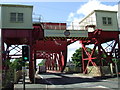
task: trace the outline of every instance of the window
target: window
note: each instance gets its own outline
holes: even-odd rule
[[[16,22],[16,13],[10,13],[10,21],[12,22]]]
[[[107,24],[106,17],[103,17],[103,24]]]
[[[112,18],[108,17],[102,17],[103,23],[103,25],[111,25],[112,23]]]
[[[18,22],[23,22],[23,13],[18,13]]]
[[[10,13],[10,22],[23,22],[24,17],[23,19],[23,13]]]
[[[110,18],[108,18],[108,24],[112,24],[112,19]]]

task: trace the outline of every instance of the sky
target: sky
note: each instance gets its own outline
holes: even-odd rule
[[[33,5],[33,15],[34,13],[33,17],[39,17],[37,18],[41,17],[41,21],[46,22],[61,22],[65,23],[64,22],[68,24],[69,25],[71,25],[72,22],[74,25],[78,25],[79,22],[86,16],[91,12],[94,10],[107,10],[118,11],[118,0],[78,0],[78,2],[75,0],[70,1],[62,0],[59,2],[53,2],[56,0],[50,0],[52,1],[48,2],[49,0],[48,1],[44,0],[46,2],[39,1],[41,0],[36,0],[36,2],[32,2],[32,0],[31,1],[29,0],[30,1],[24,0],[25,1],[21,0],[16,0],[18,2],[15,2],[15,0],[14,0],[4,0],[0,1],[2,3],[18,4]],[[71,59],[72,55],[75,51],[77,49],[81,47],[81,43],[80,45],[78,41],[76,42],[75,43],[68,46],[68,58],[67,60]],[[25,2],[26,1],[28,2]]]

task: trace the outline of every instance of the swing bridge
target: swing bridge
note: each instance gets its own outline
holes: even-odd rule
[[[115,47],[119,47],[119,37],[120,31],[118,30],[117,21],[110,21],[113,20],[117,20],[116,18],[117,12],[111,11],[106,11],[98,10],[93,12],[84,19],[80,22],[80,25],[84,26],[84,28],[77,30],[71,30],[67,29],[67,24],[65,23],[60,23],[44,22],[40,22],[29,24],[28,25],[29,22],[27,21],[27,24],[21,24],[25,22],[12,23],[9,27],[8,23],[5,23],[6,27],[7,28],[1,28],[2,42],[1,40],[2,50],[2,62],[3,64],[2,69],[6,71],[7,67],[5,64],[5,61],[8,60],[18,57],[22,57],[22,49],[18,46],[23,45],[29,45],[30,49],[29,71],[29,77],[31,81],[33,81],[34,75],[34,71],[36,67],[36,59],[45,59],[45,65],[47,70],[50,70],[59,71],[63,72],[66,66],[67,60],[67,46],[77,41],[79,41],[82,46],[82,69],[83,73],[87,73],[87,68],[89,65],[94,66],[108,66],[109,63],[115,63],[111,60],[115,57],[113,55]],[[18,7],[13,9],[17,10],[17,8],[18,8],[22,10],[27,10],[29,7],[31,11],[32,6],[28,6],[18,5],[17,6],[13,5],[12,6],[8,5],[2,5],[3,9],[5,7],[9,7],[8,10],[9,8]],[[92,16],[93,13],[97,13],[98,15],[97,19],[101,19],[100,20],[96,22],[99,23],[95,25],[93,20],[91,20]],[[95,46],[90,50],[92,51],[88,53],[87,46],[91,45]],[[21,28],[21,25],[25,25],[22,27],[27,27],[31,25],[32,25],[32,28]],[[21,17],[25,14],[31,15],[33,14],[28,13],[27,14],[26,11],[22,14],[21,12]],[[107,47],[102,47],[104,43],[107,43]],[[100,23],[103,18],[103,26],[102,27]],[[98,50],[97,55],[98,56],[94,56],[96,50]],[[29,20],[32,18],[26,17],[26,19],[24,20]],[[16,28],[13,28],[14,24],[17,25]],[[111,18],[109,17],[106,16],[111,15]],[[9,14],[13,16],[13,13]],[[105,57],[103,57],[103,54],[105,54]],[[103,60],[105,60],[105,63],[103,63]],[[106,21],[108,18],[109,22]],[[105,24],[111,24],[109,25],[104,25]],[[89,21],[93,21],[93,22],[87,22]],[[96,59],[98,63],[95,62]],[[110,42],[111,41],[109,44],[106,42]],[[11,52],[13,53],[11,55],[10,51]],[[7,15],[7,11],[6,14],[4,15]],[[14,52],[11,51],[14,50]],[[115,19],[110,19],[113,18]]]

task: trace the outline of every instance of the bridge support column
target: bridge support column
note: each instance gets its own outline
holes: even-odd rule
[[[34,51],[34,70],[37,71],[36,64],[36,51]]]
[[[84,60],[85,56],[85,52],[83,48],[85,47],[85,44],[82,43],[82,68],[83,72],[84,72],[87,66],[87,62],[86,64]],[[86,72],[87,74],[87,71]]]
[[[87,48],[86,47],[86,42],[85,44],[82,40],[80,43],[82,43],[82,65],[83,73],[85,74],[89,73],[87,71],[87,66],[91,65],[94,66],[99,66],[100,67],[101,75],[103,75],[102,67],[105,66],[109,66],[110,63],[113,63],[114,64],[112,60],[113,56],[114,55],[112,55],[116,46],[118,42],[117,40],[112,41],[109,45],[108,43],[106,48],[103,48],[103,47],[99,39],[95,39],[95,41],[93,49],[90,49],[92,50],[88,52]],[[107,50],[109,46],[109,51],[107,51]]]
[[[85,44],[81,42],[82,44],[82,65],[83,73],[86,74],[87,74],[87,66],[91,65],[90,64],[90,62],[93,66],[97,66],[95,62],[92,61],[95,59],[97,58],[93,56],[94,53],[96,49],[96,43],[95,45],[91,52],[88,52],[86,46],[85,48]]]
[[[59,69],[62,73],[64,71],[67,61],[67,49],[59,53],[59,58],[58,62],[59,66]]]
[[[30,47],[30,54],[29,67],[29,77],[31,82],[35,81],[34,80],[34,54],[33,56],[34,53],[31,45]]]
[[[52,54],[54,55],[53,59],[54,63],[54,67],[57,72],[57,53]]]

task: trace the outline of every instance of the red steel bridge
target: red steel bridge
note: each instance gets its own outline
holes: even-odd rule
[[[87,73],[87,66],[91,65],[94,66],[104,66],[109,64],[107,63],[111,63],[115,64],[112,62],[113,54],[114,50],[118,43],[119,35],[120,32],[118,31],[104,31],[101,29],[97,29],[92,32],[88,32],[87,30],[80,30],[74,31],[76,30],[71,30],[71,31],[66,29],[66,23],[33,23],[33,29],[2,29],[2,48],[3,54],[2,52],[3,65],[3,69],[6,69],[6,67],[4,63],[4,60],[8,60],[13,58],[13,56],[22,56],[22,54],[18,54],[20,51],[21,53],[21,47],[20,49],[19,45],[29,45],[30,47],[30,52],[29,71],[29,76],[31,81],[33,80],[34,76],[34,69],[36,66],[36,59],[46,59],[45,65],[48,70],[58,70],[62,72],[64,71],[67,61],[67,46],[76,41],[80,41],[80,42],[82,45],[82,67],[83,73]],[[89,51],[88,53],[86,46],[91,45],[91,44],[95,46],[93,48],[90,53]],[[111,43],[107,44],[106,48],[105,48],[101,45],[108,42],[111,41]],[[96,49],[98,50],[97,54],[98,55],[94,57],[94,54]],[[13,54],[9,54],[12,50],[16,50],[17,51]],[[106,59],[106,63],[102,63],[103,58],[105,61]],[[77,34],[75,35],[79,34],[79,33],[81,34],[77,36],[73,35],[72,37],[72,34]],[[107,57],[102,57],[103,52],[106,56]],[[99,63],[100,64],[95,63],[94,59],[95,61],[96,59]],[[111,49],[107,51],[107,48],[109,48]],[[6,47],[5,49],[5,45],[6,43]],[[50,33],[51,31],[51,35]],[[56,35],[57,33],[57,37]]]

